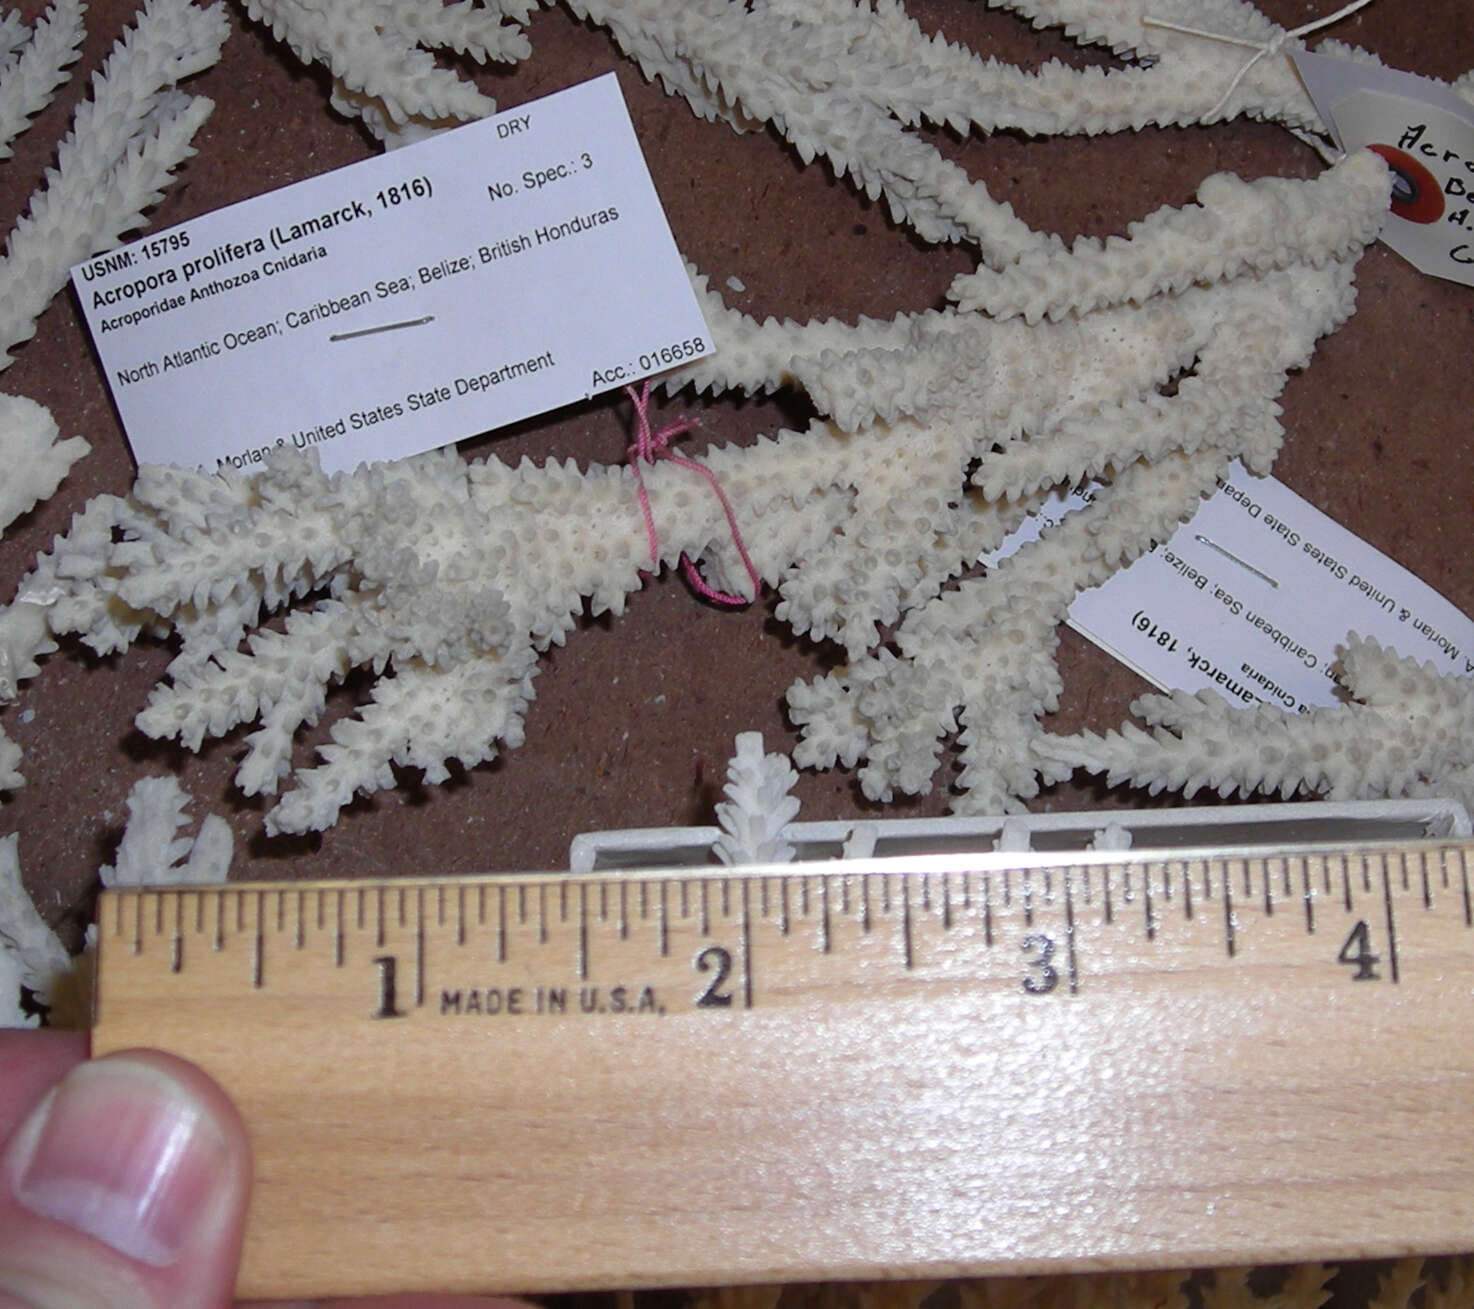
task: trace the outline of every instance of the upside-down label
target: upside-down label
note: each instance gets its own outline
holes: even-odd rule
[[[1171,538],[1098,586],[1079,593],[1067,612],[1069,625],[1163,690],[1214,691],[1240,706],[1268,705],[1300,713],[1339,702],[1335,666],[1349,634],[1367,637],[1449,675],[1474,676],[1474,622],[1424,582],[1304,500],[1275,478],[1253,476],[1235,462],[1214,495]],[[1092,499],[1094,489],[1054,497],[983,562],[990,566]]]
[[[317,451],[326,470],[417,453],[661,372],[712,352],[706,325],[645,165],[615,75],[609,74],[485,120],[214,212],[84,262],[71,275],[128,437],[138,461],[246,469],[283,444]]]
[[[1398,70],[1303,53],[1294,61],[1317,107],[1343,150],[1371,149],[1386,160],[1394,178],[1391,210],[1380,238],[1424,273],[1474,285],[1474,108],[1440,83]]]

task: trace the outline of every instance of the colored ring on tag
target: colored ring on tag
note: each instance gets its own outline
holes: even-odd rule
[[[1412,156],[1397,148],[1380,144],[1374,144],[1367,147],[1386,161],[1393,173],[1393,190],[1391,210],[1395,215],[1407,221],[1420,224],[1430,224],[1439,220],[1445,211],[1441,186],[1431,172]]]

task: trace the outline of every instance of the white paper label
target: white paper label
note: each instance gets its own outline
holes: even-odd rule
[[[1350,631],[1455,675],[1474,675],[1474,622],[1423,582],[1272,478],[1255,477],[1235,463],[1225,483],[1172,538],[1099,586],[1078,595],[1067,614],[1070,625],[1163,690],[1215,690],[1239,705],[1267,704],[1297,712],[1338,702],[1332,666]],[[1046,522],[1056,521],[1090,496],[1057,497],[1041,514]],[[1011,552],[1038,531],[1032,519],[984,563]]]
[[[71,274],[128,437],[139,462],[246,467],[283,443],[316,450],[328,470],[412,454],[530,416],[707,355],[710,337],[646,167],[615,77],[609,74],[488,119],[220,210],[82,263]]]
[[[1474,108],[1441,84],[1402,71],[1303,53],[1294,60],[1319,112],[1344,151],[1370,148],[1386,159],[1395,179],[1392,209],[1380,238],[1424,273],[1474,285]]]

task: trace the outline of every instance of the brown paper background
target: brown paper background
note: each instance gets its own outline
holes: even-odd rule
[[[97,865],[112,856],[134,779],[173,768],[196,803],[227,816],[237,835],[236,877],[270,878],[459,873],[563,866],[570,837],[585,829],[708,822],[735,732],[757,728],[774,749],[795,743],[781,707],[784,688],[833,659],[775,622],[771,596],[740,613],[701,604],[678,578],[666,577],[634,598],[624,618],[586,622],[543,660],[524,746],[437,789],[415,783],[356,801],[333,829],[314,837],[267,840],[259,830],[263,804],[236,796],[229,782],[244,730],[192,754],[144,738],[131,725],[170,653],[155,643],[106,660],[66,647],[4,712],[4,726],[24,748],[27,784],[0,809],[0,831],[18,831],[27,882],[44,915],[74,941],[90,912]],[[738,137],[646,84],[603,35],[555,8],[532,21],[533,60],[516,69],[474,73],[504,108],[616,68],[678,244],[720,287],[733,275],[747,287],[730,302],[756,315],[883,315],[937,304],[952,275],[971,265],[965,251],[923,247],[819,165],[803,168],[773,133]],[[1358,313],[1289,384],[1283,399],[1288,437],[1276,471],[1291,487],[1419,575],[1466,611],[1474,609],[1474,456],[1470,455],[1474,290],[1426,278],[1379,246],[1361,263]],[[1311,176],[1320,168],[1311,151],[1274,126],[1240,123],[1209,129],[1151,131],[1100,139],[934,138],[1032,223],[1070,236],[1113,234],[1160,205],[1185,203],[1210,171]],[[373,153],[361,129],[329,112],[325,76],[302,68],[234,7],[224,60],[188,87],[217,101],[193,159],[151,220],[156,229]],[[83,434],[94,446],[54,497],[12,527],[0,545],[0,589],[8,596],[33,557],[92,494],[127,491],[134,467],[70,292],[47,309],[0,386],[48,404],[66,435]],[[1384,0],[1334,29],[1399,68],[1449,78],[1474,65],[1474,29],[1466,0]],[[626,443],[627,406],[609,397],[462,444],[466,455],[618,461]],[[8,222],[38,183],[86,80],[127,21],[131,4],[94,0],[85,57],[71,83],[0,166],[0,205]],[[911,8],[927,27],[1029,67],[1054,54],[1081,62],[1074,46],[965,0],[916,0]],[[1144,683],[1067,631],[1061,651],[1067,690],[1054,730],[1115,725]],[[658,410],[698,415],[702,429],[682,443],[687,453],[804,421],[801,399],[694,401],[686,394]],[[809,820],[873,814],[848,773],[805,774],[797,790]],[[1038,809],[1140,805],[1144,798],[1088,783],[1050,790]],[[1335,6],[1264,0],[1264,11],[1290,26]],[[931,795],[889,807],[894,816],[943,813],[947,771]],[[365,686],[356,680],[332,695],[329,716],[349,708]],[[307,764],[326,725],[303,737],[296,758]]]

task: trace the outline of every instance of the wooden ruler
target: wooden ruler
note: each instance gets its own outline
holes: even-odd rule
[[[257,1174],[239,1293],[252,1298],[415,1289],[512,1291],[1235,1264],[1474,1250],[1474,841],[1352,847],[1120,856],[965,856],[733,870],[279,884],[107,893],[101,902],[95,1050],[157,1045],[199,1062],[237,1098],[254,1138]]]

